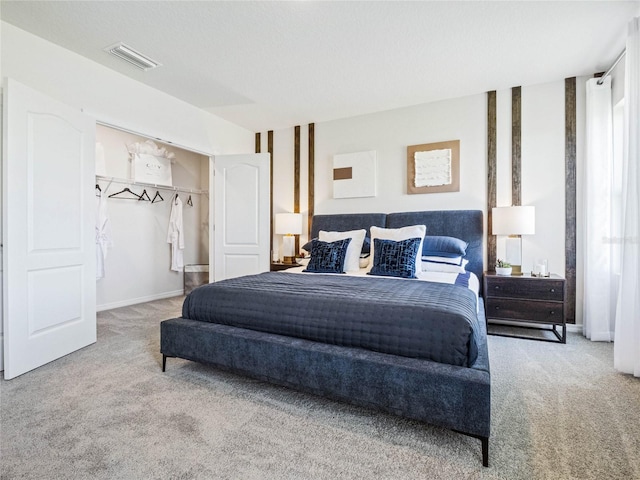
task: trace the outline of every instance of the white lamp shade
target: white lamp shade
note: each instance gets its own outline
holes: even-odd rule
[[[285,235],[298,235],[302,233],[302,215],[298,213],[277,213],[275,220],[275,233]]]
[[[511,206],[509,207],[498,207],[492,208],[492,235],[520,235],[535,234],[535,207],[531,206]]]

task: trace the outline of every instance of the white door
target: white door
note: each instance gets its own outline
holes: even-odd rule
[[[213,160],[214,184],[214,244],[210,250],[214,252],[214,271],[214,281],[268,271],[270,264],[270,157],[268,153],[256,154],[215,156]]]
[[[3,239],[4,247],[3,298],[5,379],[10,379],[90,344],[96,341],[95,274],[95,203],[94,190],[95,120],[77,111],[19,83],[9,79],[4,84],[3,135]]]

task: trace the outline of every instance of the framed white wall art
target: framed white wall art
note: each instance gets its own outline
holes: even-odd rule
[[[460,153],[459,140],[409,146],[407,148],[407,194],[413,194],[452,192],[460,191]]]
[[[376,197],[376,151],[366,151],[347,154],[337,154],[333,156],[333,198],[343,198]]]

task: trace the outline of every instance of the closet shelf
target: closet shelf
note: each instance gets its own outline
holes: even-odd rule
[[[96,180],[108,181],[110,185],[110,183],[116,183],[128,185],[132,185],[144,187],[151,187],[160,190],[164,190],[194,194],[200,195],[201,194],[208,195],[208,190],[194,189],[182,187],[174,186],[159,185],[151,183],[142,182],[138,182],[131,179],[120,178],[98,175],[96,175]]]

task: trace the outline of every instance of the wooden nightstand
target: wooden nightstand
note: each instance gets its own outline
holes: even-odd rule
[[[515,276],[499,276],[492,272],[484,272],[484,283],[485,311],[488,324],[490,319],[505,320],[521,322],[529,324],[538,324],[529,326],[511,325],[520,328],[530,328],[550,331],[554,333],[559,343],[566,343],[566,324],[564,312],[565,294],[565,279],[553,273],[550,277],[533,277],[529,275]],[[548,341],[556,340],[497,333],[490,334]],[[562,333],[558,331],[557,327],[561,327]]]
[[[270,267],[270,271],[278,271],[285,270],[291,268],[301,266],[297,264],[287,264],[279,262],[271,262]]]

